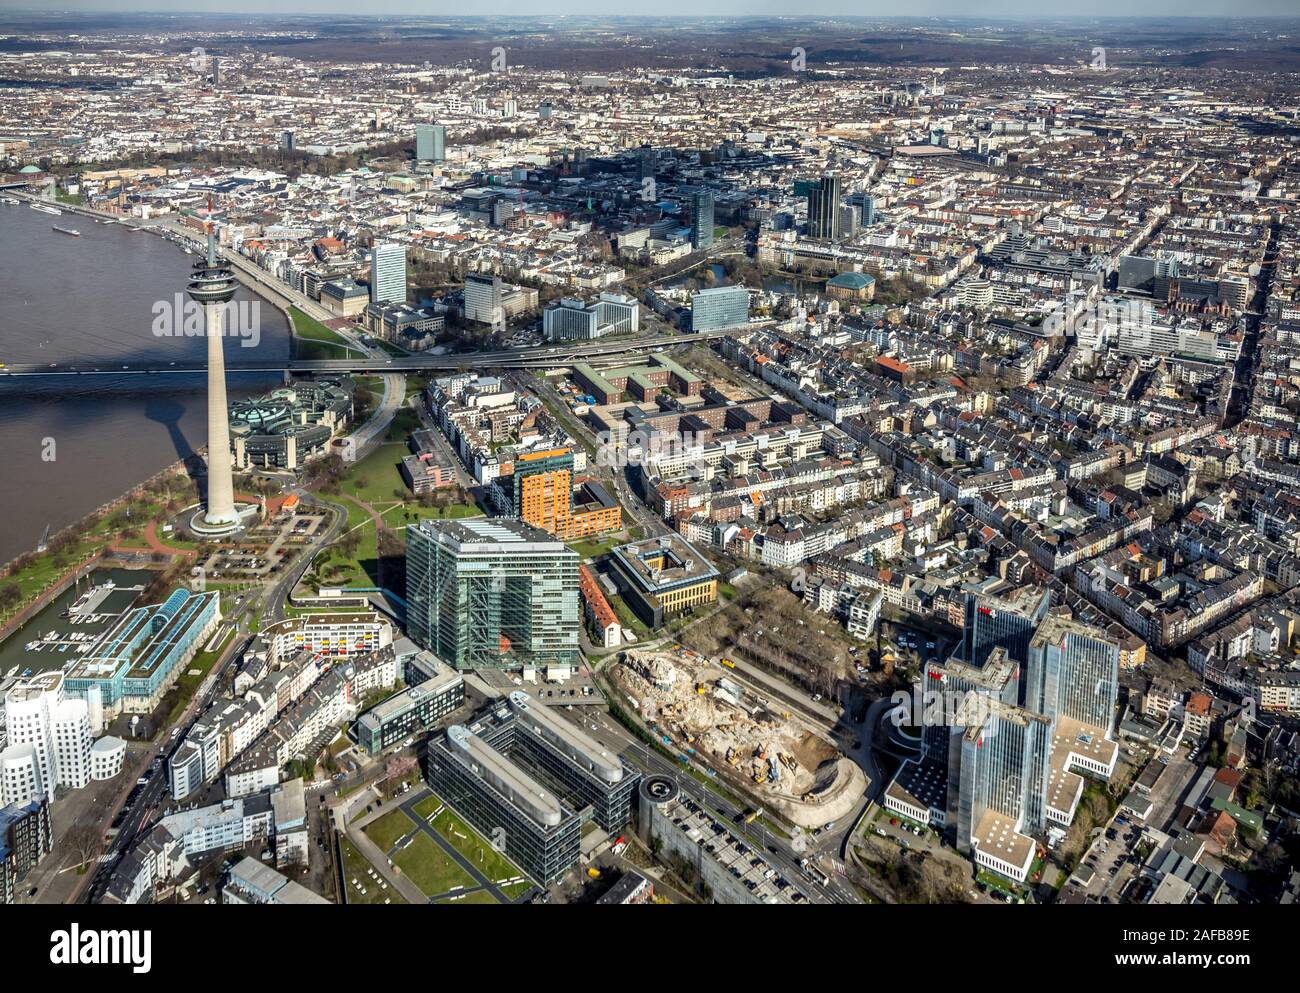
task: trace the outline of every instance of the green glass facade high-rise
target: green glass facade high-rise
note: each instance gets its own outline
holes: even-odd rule
[[[575,667],[579,660],[578,554],[543,531],[517,520],[487,518],[463,521],[428,521],[407,527],[407,631],[413,640],[459,670],[492,669],[518,670],[530,666]]]
[[[446,135],[446,129],[444,125],[428,123],[421,123],[416,125],[416,160],[423,162],[441,162],[445,161]]]
[[[712,247],[714,234],[714,195],[711,189],[700,188],[690,193],[688,201],[691,226],[691,245],[695,250]]]

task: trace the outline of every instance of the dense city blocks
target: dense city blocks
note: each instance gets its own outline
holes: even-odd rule
[[[943,2],[901,17],[840,2],[608,11],[556,0],[541,12],[423,13],[404,3],[136,13],[0,9],[0,611],[0,905],[75,905],[89,915],[51,936],[53,965],[112,961],[147,971],[148,946],[88,928],[117,905],[408,906],[580,904],[854,906],[859,914],[921,904],[927,917],[865,925],[876,949],[941,936],[993,970],[991,949],[1045,947],[1097,964],[1205,967],[1220,982],[1266,943],[1256,925],[1300,894],[1300,17],[1268,0],[1203,4],[1196,19],[1153,8],[958,13]],[[333,940],[364,933],[284,911],[274,954],[335,981]],[[365,968],[446,923],[364,945]],[[1000,905],[1055,907],[969,930]]]

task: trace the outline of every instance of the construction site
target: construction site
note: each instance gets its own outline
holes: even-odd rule
[[[611,680],[665,746],[673,748],[684,763],[698,762],[716,772],[718,776],[752,796],[757,804],[802,828],[815,828],[849,814],[866,789],[866,777],[856,763],[840,753],[826,735],[762,697],[735,678],[734,668],[726,658],[713,660],[677,645],[667,648],[627,651],[609,671]]]

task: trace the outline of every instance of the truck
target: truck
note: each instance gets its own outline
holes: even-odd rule
[[[734,662],[728,658],[720,658],[720,664],[725,667],[733,669],[736,667]]]

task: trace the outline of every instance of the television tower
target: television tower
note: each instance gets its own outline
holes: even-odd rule
[[[223,315],[236,290],[236,282],[230,268],[217,258],[212,222],[212,204],[210,199],[205,227],[207,236],[207,258],[194,264],[188,290],[190,298],[203,306],[207,340],[208,449],[207,502],[204,523],[213,529],[232,528],[241,522],[234,503],[228,408],[223,347]]]

